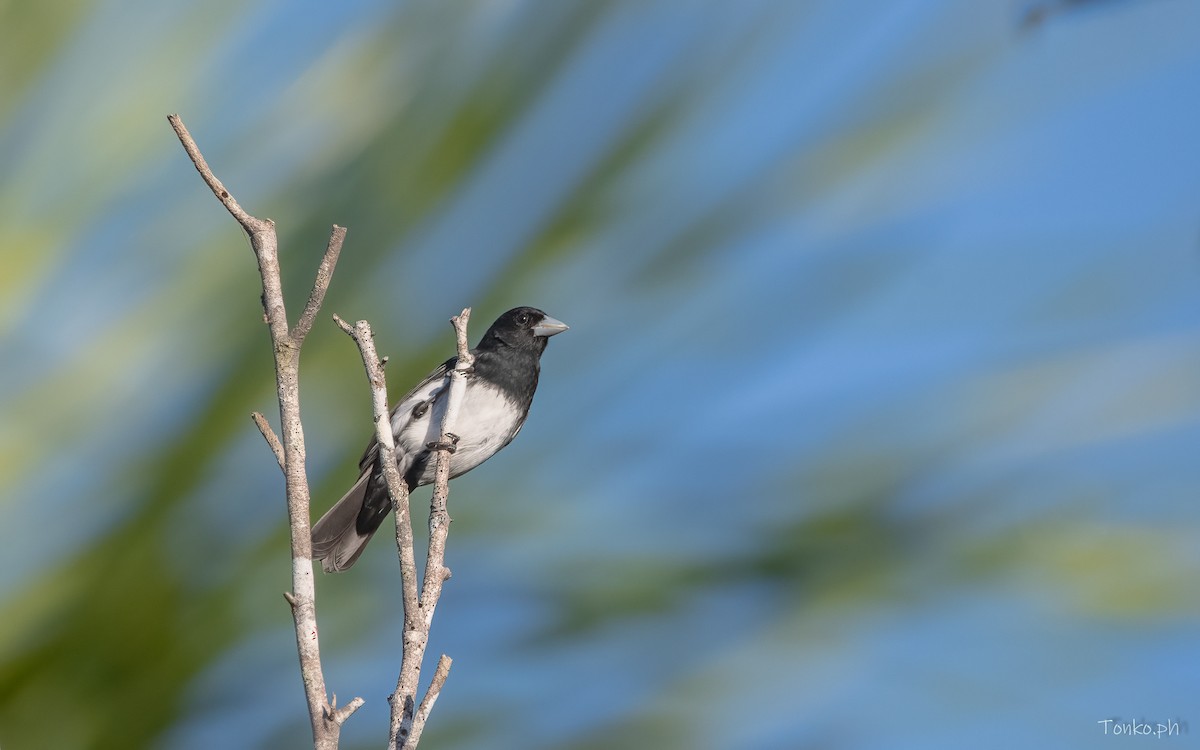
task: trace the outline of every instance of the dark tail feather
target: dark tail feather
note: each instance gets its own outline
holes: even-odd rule
[[[362,553],[378,525],[365,534],[360,534],[357,528],[357,520],[364,501],[370,472],[365,472],[355,484],[312,528],[313,559],[323,560],[323,569],[327,572],[340,572],[349,569]]]

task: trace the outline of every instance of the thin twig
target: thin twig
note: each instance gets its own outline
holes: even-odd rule
[[[179,115],[173,114],[167,118],[188,155],[206,184],[230,213],[249,233],[260,228],[263,221],[252,216],[242,208],[210,168]]]
[[[359,708],[365,703],[364,699],[360,697],[354,697],[346,706],[334,710],[331,718],[333,722],[340,726]]]
[[[405,656],[396,692],[392,697],[391,747],[408,750],[417,746],[424,726],[424,719],[417,720],[420,713],[416,706],[419,673],[434,615],[444,582],[451,576],[444,563],[446,541],[451,520],[447,508],[451,456],[457,439],[453,432],[464,395],[467,374],[474,364],[467,338],[467,327],[471,311],[467,308],[450,320],[455,329],[458,356],[455,366],[448,375],[446,404],[441,423],[434,486],[429,519],[429,543],[420,602],[421,619],[419,632],[412,638],[406,633]],[[438,668],[448,673],[450,661],[444,654]],[[428,691],[422,704],[431,709],[437,694],[431,699]],[[439,693],[445,678],[444,673],[435,688]]]
[[[300,340],[293,337],[288,326],[278,258],[278,244],[274,223],[268,219],[259,219],[246,212],[214,174],[179,116],[169,115],[168,120],[201,177],[226,209],[248,233],[257,262],[263,287],[262,302],[270,333],[275,362],[277,395],[280,409],[282,465],[284,471],[292,557],[292,590],[287,596],[292,611],[301,672],[316,750],[337,750],[341,723],[362,703],[353,701],[338,715],[328,701],[320,659],[311,548],[310,495],[305,466],[306,456],[299,400],[299,366]],[[337,248],[327,251],[328,269],[324,263],[309,304],[318,307],[327,289],[340,241]],[[262,430],[267,421],[255,418],[278,460],[280,453],[271,439],[270,429]]]
[[[277,239],[273,222],[269,219],[258,219],[245,211],[212,171],[180,117],[175,114],[168,116],[168,120],[201,177],[229,212],[248,234],[258,264],[263,287],[262,303],[276,353],[277,385],[281,393],[284,386],[284,374],[279,369],[280,349],[291,351],[295,349],[289,333],[281,284],[281,276],[278,262]],[[287,423],[285,421],[283,441],[285,447],[289,444]],[[281,398],[281,412],[284,407]]]
[[[334,313],[334,322],[354,340],[358,347],[371,388],[373,417],[376,427],[376,439],[379,445],[379,467],[384,477],[396,515],[396,533],[401,572],[403,601],[407,633],[410,629],[409,624],[410,617],[415,624],[418,605],[415,556],[409,506],[409,490],[400,475],[395,456],[394,436],[392,432],[383,364],[377,355],[372,329],[367,321],[359,320],[353,326]]]
[[[251,416],[276,458],[280,468],[286,472],[286,462],[283,447],[264,415],[256,411]]]
[[[392,707],[389,734],[389,748],[415,748],[420,728],[414,733],[416,710],[416,694],[422,663],[430,629],[432,612],[437,599],[437,593],[418,596],[417,576],[408,487],[400,476],[395,457],[395,448],[383,367],[386,362],[378,357],[369,323],[361,320],[351,325],[335,314],[334,322],[356,342],[371,386],[373,415],[376,425],[376,440],[379,446],[378,466],[384,476],[396,516],[396,539],[401,574],[404,615],[401,668],[396,691],[389,697]],[[435,560],[432,556],[427,558],[426,577],[427,582],[431,563],[440,570],[444,568],[439,557]],[[454,406],[455,396],[449,396],[448,408]],[[438,684],[438,691],[444,679],[444,675]]]
[[[337,263],[347,231],[344,227],[333,225],[327,247],[317,271],[309,298],[291,334],[297,346],[301,345],[311,329],[323,301]]]
[[[412,735],[412,741],[414,746],[421,736],[425,724],[440,694],[442,688],[449,674],[453,661],[449,656],[442,654],[435,670],[434,674],[413,720]]]
[[[449,485],[450,466],[453,449],[449,447],[457,440],[453,432],[464,397],[467,373],[473,367],[474,359],[468,348],[467,337],[467,326],[471,311],[469,307],[451,320],[456,332],[458,355],[455,367],[450,373],[446,407],[440,429],[440,448],[438,452],[429,522],[430,539],[420,603],[427,630],[431,624],[434,612],[443,584],[449,577],[449,572],[444,563],[446,537],[451,520],[447,508]]]
[[[463,308],[459,316],[452,317],[450,320],[455,330],[458,358],[455,369],[458,373],[464,373],[470,370],[474,364],[474,356],[470,353],[467,328],[472,308]]]

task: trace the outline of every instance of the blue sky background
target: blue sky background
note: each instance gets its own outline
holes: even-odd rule
[[[304,411],[316,512],[341,495],[370,431],[368,397],[354,348],[327,315],[371,319],[397,396],[453,350],[448,316],[474,305],[474,337],[503,309],[533,303],[573,327],[549,346],[534,410],[518,442],[452,487],[448,582],[430,647],[456,659],[426,736],[431,746],[465,748],[1097,747],[1107,718],[1181,723],[1180,744],[1194,742],[1200,550],[1200,9],[1185,0],[1071,3],[520,2],[81,2],[0,8],[0,530],[0,746],[302,747],[308,732],[286,604],[289,568],[280,476],[247,413],[274,413],[270,357],[249,245],[192,170],[164,118],[180,112],[222,180],[249,211],[278,222],[291,312],[296,315],[333,222],[350,227],[342,262],[303,361]],[[323,653],[330,689],[368,702],[343,730],[343,747],[379,747],[398,668],[399,592],[394,553],[377,541],[351,573],[317,579]]]

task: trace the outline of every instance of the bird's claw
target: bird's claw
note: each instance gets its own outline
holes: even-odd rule
[[[459,436],[452,433],[446,433],[447,441],[434,441],[426,444],[427,449],[431,451],[436,451],[443,450],[452,454],[456,452],[457,444],[460,440]]]

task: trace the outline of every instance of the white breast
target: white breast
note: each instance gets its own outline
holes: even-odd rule
[[[456,422],[449,430],[460,438],[451,460],[451,476],[457,476],[471,470],[485,461],[510,442],[521,428],[524,417],[498,389],[476,381],[464,390],[464,400],[459,409]],[[402,430],[397,436],[397,454],[401,474],[407,472],[414,457],[426,449],[426,445],[439,439],[444,410],[444,397],[417,419],[412,419],[412,409],[432,396],[446,384],[443,380],[431,384],[405,401],[404,410],[398,409],[393,419],[393,430],[400,426]],[[435,463],[431,461],[421,478],[421,484],[432,482]]]

